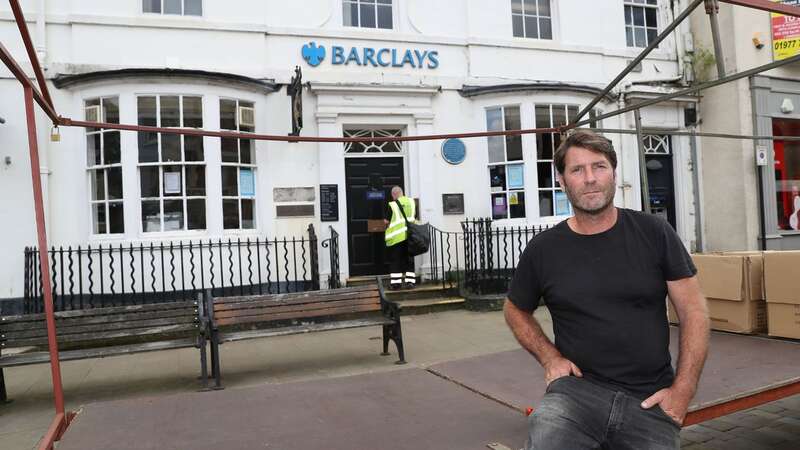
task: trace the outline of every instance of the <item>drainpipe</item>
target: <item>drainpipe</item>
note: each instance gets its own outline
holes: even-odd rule
[[[759,222],[760,234],[759,238],[760,248],[763,251],[767,249],[766,236],[765,204],[763,182],[763,172],[762,167],[758,165],[757,160],[754,161],[758,187],[759,217]],[[758,117],[756,97],[756,92],[754,88],[754,77],[751,76],[749,80],[751,99],[751,104],[752,124],[753,128],[752,135],[758,135]],[[759,144],[758,140],[754,139],[753,141],[754,149],[754,154]],[[769,144],[770,148],[774,148],[771,141]]]
[[[618,164],[621,180],[622,202],[624,207],[629,207],[627,203],[628,196],[628,192],[631,187],[630,183],[626,179],[626,174],[624,169],[625,163],[624,164],[625,158],[624,145],[625,137],[623,134],[620,138],[618,152]],[[625,96],[624,92],[620,92],[618,97],[617,104],[619,110],[626,106]],[[621,114],[616,117],[619,117],[619,128],[623,129],[627,128],[625,119],[628,114]]]
[[[37,29],[37,34],[35,47],[39,61],[44,70],[46,70],[46,24],[45,26],[46,18],[46,0],[38,0]]]
[[[676,62],[678,66],[677,74],[678,74],[685,85],[685,80],[684,76],[685,70],[683,62],[683,58],[684,52],[682,36],[681,32],[678,30],[682,27],[677,27],[673,32],[673,37],[675,45],[676,55]],[[674,20],[676,15],[675,14],[675,1],[671,0],[670,5],[671,19]]]

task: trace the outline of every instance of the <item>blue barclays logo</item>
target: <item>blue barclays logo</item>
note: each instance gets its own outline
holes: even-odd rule
[[[331,46],[331,65],[350,65],[380,67],[409,67],[419,69],[436,69],[439,65],[439,58],[438,51],[432,50],[407,49],[403,51],[393,48],[352,47],[348,50],[341,46]],[[309,65],[316,67],[324,60],[326,53],[325,47],[314,42],[310,42],[302,47],[302,55]]]
[[[326,53],[325,46],[317,46],[316,43],[312,41],[302,47],[302,55],[306,62],[313,67],[317,66],[324,60]]]

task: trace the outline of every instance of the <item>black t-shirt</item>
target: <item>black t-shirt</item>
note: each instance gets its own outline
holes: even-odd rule
[[[621,389],[642,398],[671,385],[674,379],[669,350],[669,329],[666,317],[667,280],[676,280],[693,276],[697,271],[678,236],[668,223],[659,217],[625,209],[618,209],[618,219],[614,226],[605,232],[591,235],[583,235],[573,232],[566,220],[532,239],[521,257],[507,297],[520,309],[533,313],[542,297],[553,318],[556,349],[580,368],[586,378],[606,386]]]

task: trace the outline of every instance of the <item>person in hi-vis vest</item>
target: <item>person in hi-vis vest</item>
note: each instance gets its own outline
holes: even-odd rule
[[[415,204],[413,199],[405,196],[401,187],[395,186],[391,190],[392,201],[388,202],[388,208],[385,213],[389,219],[383,219],[387,226],[385,233],[385,238],[390,264],[391,289],[398,289],[404,286],[408,288],[414,287],[416,281],[413,257],[409,255],[407,243],[407,224],[398,204],[402,206],[405,216],[410,223],[415,221]]]

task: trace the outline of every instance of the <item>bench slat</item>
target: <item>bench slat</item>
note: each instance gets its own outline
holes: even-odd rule
[[[68,343],[83,342],[102,341],[119,338],[146,336],[151,335],[172,334],[181,332],[198,331],[199,324],[181,324],[156,327],[131,329],[68,335],[58,335],[58,343]],[[40,338],[20,339],[14,341],[14,347],[27,346],[36,346],[47,345],[48,341],[46,337]],[[9,346],[3,343],[4,348]]]
[[[156,311],[176,309],[175,310],[196,308],[196,301],[187,301],[185,302],[155,303],[149,304],[99,308],[65,311],[60,311],[55,313],[56,318],[99,316],[118,313],[134,313],[140,311]],[[0,322],[9,323],[24,322],[28,322],[40,320],[45,320],[45,314],[40,313],[38,314],[30,314],[7,316],[0,317]]]
[[[214,301],[214,312],[223,311],[248,307],[274,306],[287,305],[299,305],[324,302],[329,302],[351,299],[371,299],[376,302],[380,303],[380,298],[377,291],[363,291],[352,294],[342,293],[334,295],[318,296],[305,296],[293,298],[280,297],[276,296],[265,296],[251,297],[234,302],[229,302],[219,303],[215,297]]]
[[[288,314],[293,312],[314,311],[340,307],[353,306],[372,305],[374,310],[380,310],[380,303],[374,299],[366,298],[368,299],[357,299],[330,301],[304,304],[300,305],[266,305],[258,307],[254,307],[249,305],[242,305],[242,308],[225,310],[214,313],[215,319],[219,319],[243,316],[256,315],[283,314]]]
[[[374,291],[378,296],[378,289],[376,284],[367,285],[328,290],[312,291],[307,291],[295,293],[271,294],[265,295],[243,296],[238,296],[214,298],[214,304],[220,304],[233,303],[245,301],[251,301],[260,298],[271,298],[278,302],[283,300],[309,298],[309,297],[318,298],[329,296],[351,296],[357,293],[364,292],[370,292]]]
[[[180,348],[195,347],[197,343],[196,338],[185,338],[165,341],[153,342],[138,344],[87,349],[59,351],[59,361],[65,361],[123,355],[146,352]],[[26,353],[0,356],[0,367],[9,367],[50,362],[49,352],[35,352],[33,353]]]
[[[94,324],[103,324],[115,322],[125,322],[174,317],[197,317],[197,308],[190,309],[186,309],[154,311],[144,311],[136,313],[120,314],[114,314],[103,316],[73,317],[67,318],[56,318],[56,324],[59,328],[63,327],[82,326]],[[4,333],[16,331],[22,331],[34,329],[46,329],[46,323],[44,319],[38,321],[9,323],[8,324],[0,322],[0,333]]]
[[[194,323],[198,320],[196,316],[183,316],[154,319],[103,323],[67,325],[59,322],[56,327],[59,338],[63,337],[67,339],[69,335],[96,332],[155,327],[174,324],[181,324]],[[4,331],[0,340],[5,340],[7,345],[16,340],[47,336],[47,331],[45,327],[25,330],[14,330]]]
[[[364,319],[321,323],[296,326],[290,326],[266,329],[251,330],[238,332],[228,332],[220,333],[219,337],[221,342],[229,342],[256,338],[298,334],[311,332],[353,328],[380,325],[389,325],[394,322],[384,317],[377,317]]]
[[[269,314],[259,314],[229,318],[214,319],[218,326],[222,326],[258,322],[267,322],[296,319],[316,317],[320,317],[376,311],[381,309],[375,305],[370,304],[368,305],[347,306],[341,307],[329,308],[307,311],[298,311],[289,313]]]

